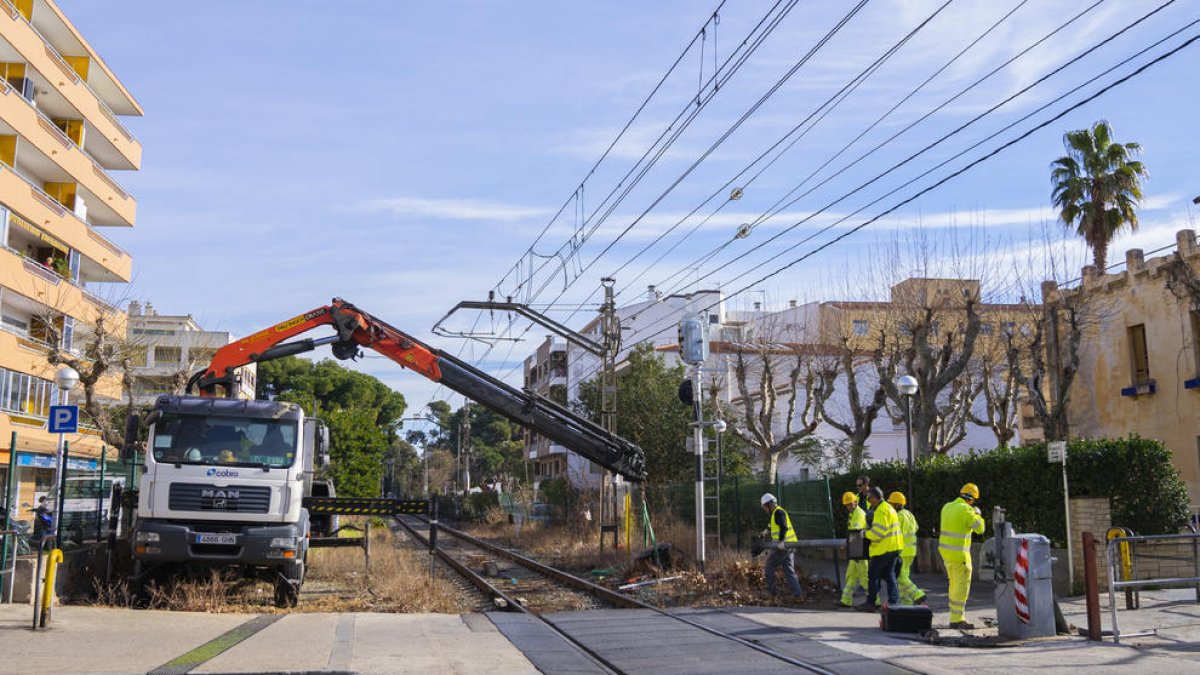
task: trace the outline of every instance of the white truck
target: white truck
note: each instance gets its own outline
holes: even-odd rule
[[[140,480],[137,516],[130,535],[135,563],[134,580],[143,584],[163,573],[174,573],[182,566],[237,566],[248,574],[274,582],[276,605],[287,606],[294,604],[304,576],[309,537],[314,527],[301,499],[312,495],[315,474],[328,463],[328,433],[321,421],[305,417],[298,404],[191,396],[160,396],[150,413],[145,470]]]

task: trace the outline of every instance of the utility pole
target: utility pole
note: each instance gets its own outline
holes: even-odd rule
[[[615,279],[606,277],[600,280],[604,291],[604,301],[600,309],[600,329],[603,348],[601,370],[601,425],[606,431],[616,434],[617,393],[616,374],[616,356],[620,349],[620,323],[616,313],[614,289]],[[614,550],[618,544],[617,489],[619,478],[615,473],[606,471],[602,477],[600,494],[601,512],[600,550],[603,551],[605,538],[608,533],[612,533]],[[608,491],[604,484],[611,480]]]
[[[471,412],[471,401],[467,400],[465,404],[464,424],[465,442],[463,445],[463,451],[465,454],[463,458],[464,468],[464,476],[465,490],[464,494],[469,494],[471,487],[470,464],[471,440],[471,422],[470,418]]]

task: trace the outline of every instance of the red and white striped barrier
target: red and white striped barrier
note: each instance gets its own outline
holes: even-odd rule
[[[1028,570],[1028,540],[1023,538],[1018,554],[1013,575],[1015,581],[1014,598],[1016,614],[1022,623],[1027,624],[1031,621],[1026,593],[1026,581]]]

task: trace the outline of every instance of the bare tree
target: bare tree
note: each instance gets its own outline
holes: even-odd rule
[[[845,380],[848,419],[839,417],[827,406],[823,407],[822,416],[824,421],[847,436],[847,465],[852,468],[861,467],[866,457],[866,443],[872,432],[873,424],[886,403],[887,398],[885,389],[873,377],[860,384],[859,370],[865,366],[872,366],[871,356],[851,347],[849,339],[843,335],[837,348],[837,355],[840,371]],[[894,379],[894,364],[889,363],[885,369],[886,379]]]
[[[1014,379],[1022,386],[1036,418],[1043,429],[1046,440],[1066,440],[1069,429],[1067,414],[1071,385],[1078,371],[1080,358],[1079,349],[1083,334],[1085,314],[1084,305],[1086,293],[1062,294],[1055,281],[1047,281],[1042,283],[1043,315],[1039,321],[1034,322],[1030,339],[1024,344],[1010,339],[1007,351],[1008,366]]]
[[[86,420],[98,430],[104,443],[119,447],[123,444],[123,411],[114,411],[115,399],[100,395],[99,389],[104,381],[118,377],[128,397],[127,404],[132,408],[132,374],[136,349],[127,339],[121,323],[117,318],[119,311],[115,307],[103,308],[98,307],[93,325],[87,326],[76,324],[74,331],[75,338],[70,349],[65,348],[63,337],[64,330],[63,315],[55,313],[41,317],[47,328],[47,343],[46,360],[52,366],[69,366],[79,374],[79,387],[83,397],[82,411]]]
[[[775,478],[780,457],[798,446],[815,432],[822,419],[822,409],[832,392],[837,373],[836,361],[820,357],[818,349],[811,345],[764,342],[738,345],[734,353],[733,373],[739,397],[734,407],[740,407],[741,419],[733,425],[735,434],[762,456],[764,477],[772,482]],[[782,426],[782,433],[776,433],[777,426]],[[779,409],[782,396],[784,409]]]
[[[972,423],[989,428],[995,436],[998,447],[1007,447],[1016,434],[1020,388],[1014,372],[1008,365],[1007,348],[983,348],[974,366],[978,371],[980,392],[983,396],[984,404],[984,416],[978,416],[972,407],[967,411]],[[1016,337],[1015,331],[1006,331],[1004,335],[1005,345],[1011,345]]]
[[[906,289],[894,289],[893,300],[899,330],[880,330],[880,344],[873,356],[881,384],[890,400],[900,407],[904,399],[897,389],[893,375],[901,371],[916,378],[919,390],[912,397],[912,431],[916,456],[946,452],[965,436],[965,414],[960,407],[972,405],[978,387],[969,381],[959,382],[972,358],[981,327],[978,305],[978,282],[968,282],[961,286],[960,298],[954,298],[952,293],[925,292],[935,290],[918,283]]]

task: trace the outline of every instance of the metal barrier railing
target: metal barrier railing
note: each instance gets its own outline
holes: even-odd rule
[[[1194,533],[1113,537],[1107,540],[1106,557],[1108,572],[1109,601],[1112,620],[1112,632],[1114,643],[1119,644],[1121,636],[1119,626],[1116,599],[1116,591],[1123,590],[1172,585],[1193,584],[1197,585],[1197,601],[1200,602],[1200,534]],[[1152,542],[1192,542],[1192,559],[1195,575],[1188,577],[1172,577],[1133,579],[1121,563],[1122,556],[1118,552],[1125,545],[1134,547],[1132,558],[1136,559],[1136,545]],[[1156,629],[1148,632],[1126,634],[1126,637],[1136,637],[1156,634]],[[1118,581],[1118,571],[1121,571],[1121,579]],[[1166,556],[1155,556],[1166,560]]]
[[[16,530],[1,530],[0,535],[0,560],[3,560],[7,568],[0,570],[0,593],[4,602],[11,604],[13,597],[18,538],[22,534]]]

